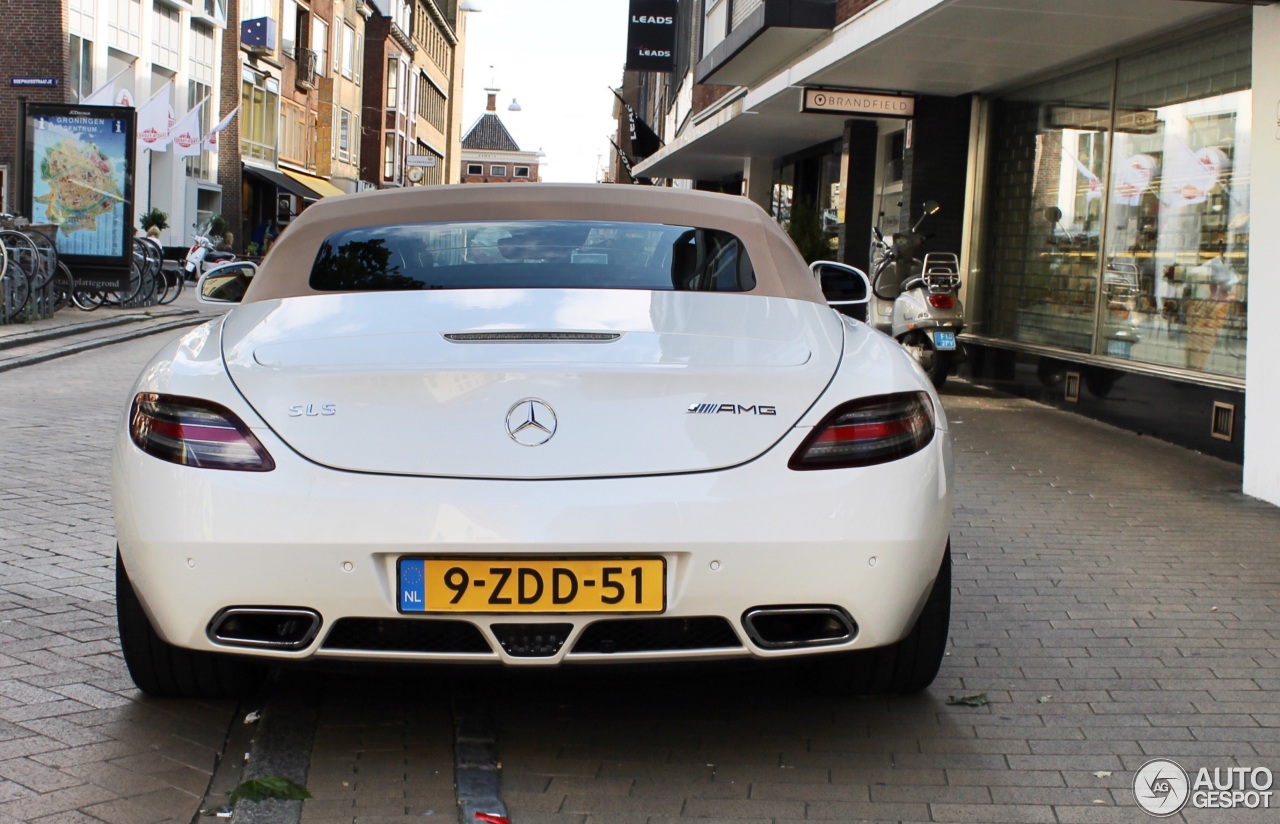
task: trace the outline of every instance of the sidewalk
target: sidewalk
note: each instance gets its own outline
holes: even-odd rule
[[[170,305],[133,308],[105,307],[89,312],[70,307],[58,311],[52,318],[0,326],[0,372],[6,371],[168,330],[191,326],[224,313],[225,309],[198,303],[192,283],[188,284],[179,297]]]

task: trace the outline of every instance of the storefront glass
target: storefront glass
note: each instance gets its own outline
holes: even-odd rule
[[[987,269],[982,333],[1025,343],[1231,377],[1244,376],[1245,312],[1249,226],[1250,28],[1240,23],[1030,88],[996,103]]]

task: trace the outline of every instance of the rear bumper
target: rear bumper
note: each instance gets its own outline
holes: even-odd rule
[[[926,450],[890,464],[861,469],[791,472],[785,464],[808,430],[797,429],[767,454],[750,463],[725,471],[654,477],[544,481],[489,481],[366,475],[323,469],[296,456],[268,430],[256,432],[278,463],[269,474],[200,470],[164,463],[139,452],[125,435],[117,439],[113,482],[119,545],[128,573],[158,633],[176,646],[279,658],[451,661],[500,661],[510,664],[553,664],[568,660],[640,661],[737,657],[777,658],[890,644],[909,632],[937,572],[947,540],[952,500],[950,438],[941,430]],[[575,650],[592,623],[640,617],[600,615],[401,615],[397,609],[397,559],[405,556],[568,557],[576,556],[659,557],[666,559],[666,607],[660,619],[720,617],[738,643],[624,651]],[[851,639],[816,647],[769,649],[752,639],[741,619],[753,607],[827,605],[846,612],[857,626]],[[489,649],[418,651],[325,644],[343,618],[389,622],[459,621],[475,629]],[[227,647],[209,639],[213,617],[231,607],[284,607],[313,610],[321,617],[318,633],[297,649]],[[556,653],[530,657],[504,650],[501,625],[557,623],[567,635]]]

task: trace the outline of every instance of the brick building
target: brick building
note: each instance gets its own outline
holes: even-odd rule
[[[9,76],[36,79],[52,78],[58,82],[54,87],[0,85],[0,122],[7,124],[0,127],[0,211],[11,212],[17,208],[18,138],[17,114],[20,97],[36,102],[67,102],[72,80],[68,73],[67,7],[65,3],[57,3],[51,10],[49,0],[14,0],[6,5],[7,18],[0,28],[0,54],[4,54]]]
[[[364,53],[364,125],[361,141],[361,171],[364,179],[379,187],[458,183],[463,43],[465,17],[458,0],[369,0],[376,9],[366,26]]]
[[[497,88],[488,88],[486,111],[468,131],[462,142],[462,183],[519,182],[541,182],[540,165],[543,152],[522,150],[512,136],[496,112]]]
[[[221,46],[225,28],[226,0],[199,0],[175,4],[122,0],[13,0],[5,5],[5,22],[0,28],[0,53],[4,54],[9,82],[0,87],[0,110],[9,114],[0,130],[0,208],[19,210],[17,106],[19,96],[34,102],[76,103],[91,93],[112,83],[114,102],[139,106],[165,92],[176,118],[208,98],[201,117],[206,129],[223,101]],[[221,209],[221,188],[218,182],[219,160],[208,152],[183,160],[168,152],[138,152],[134,175],[135,215],[155,206],[168,215],[169,227],[160,238],[167,245],[183,245],[190,239],[191,225]],[[38,82],[52,85],[19,85],[13,81]]]

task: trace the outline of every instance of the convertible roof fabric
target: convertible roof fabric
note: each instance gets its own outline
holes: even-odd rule
[[[743,242],[756,274],[756,287],[748,293],[826,303],[818,284],[784,230],[764,210],[744,197],[688,190],[608,184],[474,184],[383,190],[326,198],[305,209],[278,238],[244,297],[244,303],[322,293],[312,290],[309,283],[313,263],[324,240],[337,231],[358,227],[417,223],[513,220],[577,220],[654,223],[726,230]]]

